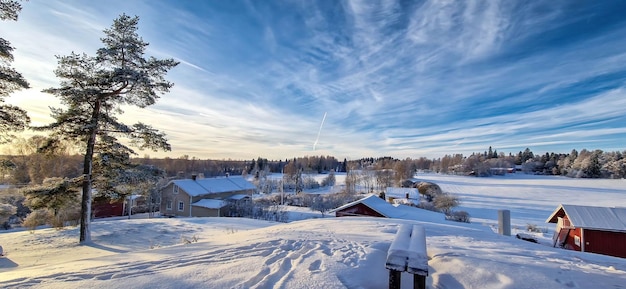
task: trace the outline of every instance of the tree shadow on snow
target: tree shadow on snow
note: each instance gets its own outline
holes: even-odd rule
[[[103,250],[115,253],[125,253],[129,251],[125,250],[122,250],[109,247],[99,244],[97,244],[93,242],[89,242],[89,243],[84,244],[84,246],[88,246],[94,248]]]
[[[18,267],[19,265],[8,258],[6,257],[0,257],[0,268],[11,268]]]

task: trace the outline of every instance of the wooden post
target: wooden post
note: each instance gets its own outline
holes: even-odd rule
[[[389,270],[389,289],[401,289],[401,272],[399,271],[393,270]]]
[[[413,288],[416,289],[426,289],[426,276],[421,275],[417,274],[414,274],[413,277]]]
[[[510,221],[511,219],[510,214],[510,210],[498,210],[498,233],[505,236],[511,236],[511,228]]]
[[[426,250],[426,237],[424,227],[417,225],[412,225],[404,224],[399,227],[395,238],[389,247],[386,262],[386,268],[389,269],[389,289],[401,289],[401,275],[403,271],[413,275],[413,289],[426,289],[426,278],[428,275],[428,258]]]

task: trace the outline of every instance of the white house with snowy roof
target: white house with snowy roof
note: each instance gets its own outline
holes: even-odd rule
[[[256,188],[254,185],[240,176],[232,176],[209,178],[198,178],[194,176],[192,179],[183,179],[170,181],[166,187],[162,189],[161,194],[162,198],[161,207],[161,214],[167,216],[204,217],[212,217],[227,216],[229,213],[229,205],[235,202],[239,202],[247,200]]]
[[[417,188],[411,188],[391,187],[387,187],[385,191],[385,195],[387,200],[394,200],[394,203],[405,204],[411,204],[411,203],[416,205],[420,203],[421,197]]]

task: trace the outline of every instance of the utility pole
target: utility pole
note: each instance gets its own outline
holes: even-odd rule
[[[284,180],[281,179],[281,205],[284,205]]]

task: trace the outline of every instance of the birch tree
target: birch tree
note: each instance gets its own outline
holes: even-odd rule
[[[171,148],[164,134],[146,124],[140,123],[128,125],[119,121],[117,117],[123,113],[122,105],[135,106],[142,108],[155,104],[160,95],[169,91],[173,84],[165,79],[165,74],[179,63],[171,59],[158,59],[144,56],[148,44],[137,34],[139,18],[123,14],[115,19],[112,26],[104,31],[105,36],[101,40],[104,46],[98,49],[95,56],[73,53],[67,56],[58,56],[58,67],[54,72],[60,80],[60,85],[43,91],[57,96],[65,107],[51,109],[54,122],[38,129],[50,131],[53,139],[75,140],[84,148],[84,160],[83,164],[80,236],[80,243],[91,241],[90,223],[92,196],[93,168],[94,155],[104,159],[121,154],[136,154],[127,144],[141,149],[170,150]]]
[[[0,143],[5,143],[10,141],[13,135],[9,134],[10,131],[17,131],[24,130],[31,121],[25,110],[13,105],[5,104],[5,99],[10,94],[16,91],[29,88],[29,84],[20,73],[10,66],[14,58],[12,53],[14,49],[8,41],[0,37]],[[10,20],[17,21],[19,12],[21,11],[21,6],[19,2],[10,0],[0,0],[0,20]]]

